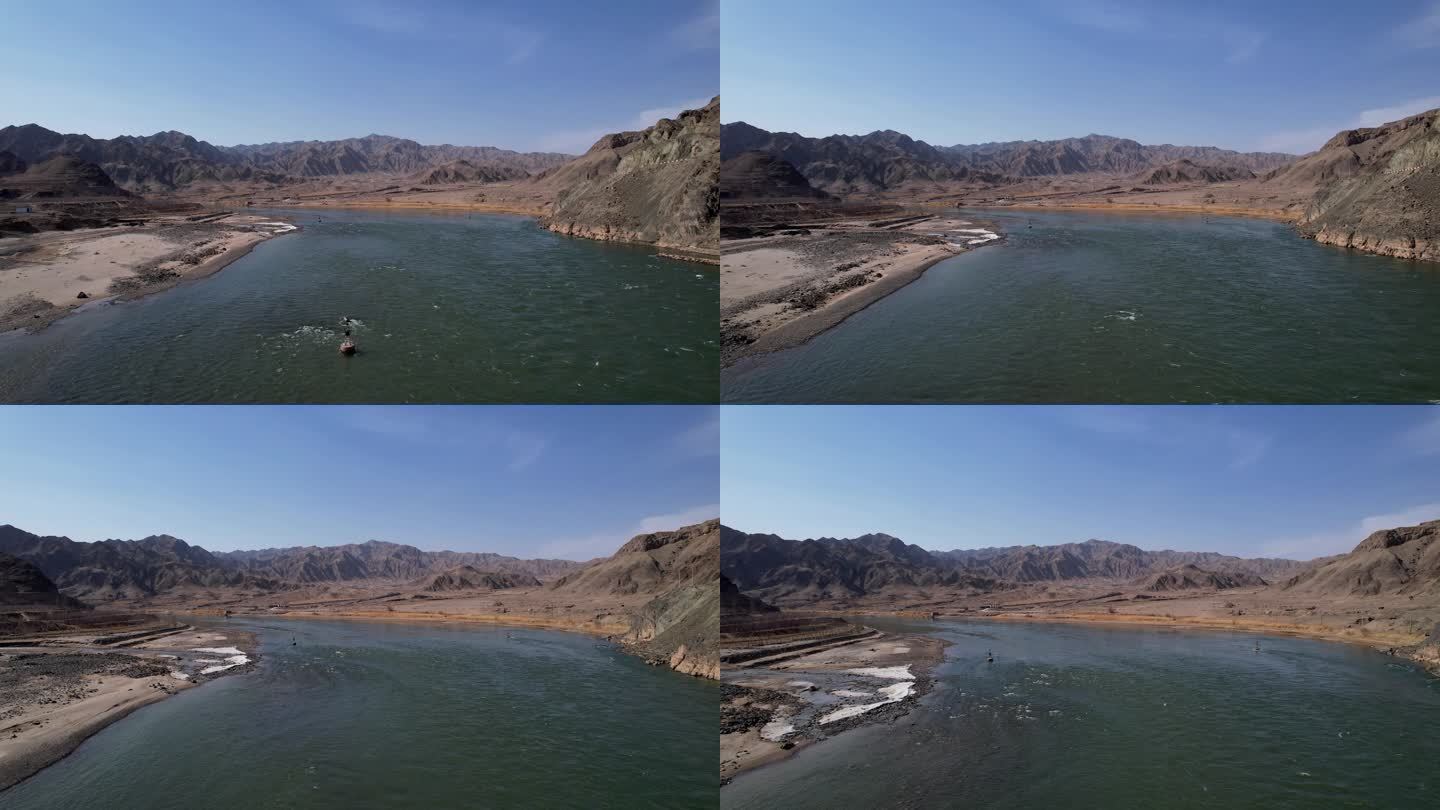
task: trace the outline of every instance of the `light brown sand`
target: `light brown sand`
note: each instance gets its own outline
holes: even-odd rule
[[[59,706],[49,704],[27,706],[21,714],[0,722],[0,790],[7,788],[68,754],[88,737],[139,708],[162,699],[193,685],[167,676],[156,676],[136,679],[110,676],[102,679],[92,677],[87,680],[97,692],[82,699]]]
[[[75,308],[92,301],[117,295],[114,283],[129,283],[121,297],[134,298],[174,286],[180,281],[207,276],[227,266],[282,230],[268,225],[275,219],[241,214],[210,223],[189,223],[176,219],[162,219],[143,227],[116,227],[67,232],[50,232],[0,242],[0,332],[18,328],[42,328]],[[145,266],[174,273],[168,277],[140,283],[136,275]],[[213,254],[194,264],[181,259],[195,250]]]

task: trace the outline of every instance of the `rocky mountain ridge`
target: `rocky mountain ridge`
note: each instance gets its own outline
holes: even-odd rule
[[[1127,584],[1146,577],[1157,577],[1191,565],[1214,585],[1263,584],[1267,578],[1282,579],[1304,570],[1310,563],[1275,559],[1247,559],[1207,552],[1148,551],[1131,545],[1096,540],[1047,546],[1017,546],[932,552],[885,534],[870,534],[855,538],[824,538],[795,541],[768,534],[749,534],[721,526],[722,570],[743,591],[780,606],[914,589],[932,589],[974,594],[993,592],[1038,583],[1098,583]]]
[[[1224,174],[1241,171],[1267,171],[1294,161],[1294,155],[1258,152],[1245,153],[1211,147],[1144,145],[1132,140],[1101,135],[1046,141],[1023,141],[938,147],[889,129],[862,135],[834,135],[818,139],[785,132],[770,132],[740,121],[721,127],[721,159],[727,162],[747,152],[763,152],[792,165],[814,187],[836,194],[880,192],[927,184],[965,184],[998,185],[1028,178],[1094,174],[1130,175],[1186,160]]]
[[[485,572],[550,579],[582,568],[586,563],[564,560],[526,560],[489,553],[443,551],[430,553],[411,546],[377,541],[329,547],[302,547],[214,553],[164,534],[136,540],[108,540],[90,543],[73,541],[66,537],[38,536],[7,525],[0,527],[0,551],[32,562],[65,593],[89,601],[140,598],[182,588],[212,589],[231,588],[255,591],[276,591],[318,583],[377,581],[407,582],[468,565]]]
[[[32,164],[63,155],[98,165],[117,185],[129,191],[144,194],[170,191],[202,183],[258,182],[277,184],[318,177],[373,173],[412,174],[461,160],[499,170],[512,170],[526,177],[572,160],[572,156],[556,153],[524,153],[490,147],[430,146],[406,139],[377,135],[333,141],[301,141],[227,147],[216,146],[177,131],[102,139],[80,134],[61,134],[35,124],[0,128],[0,149]]]

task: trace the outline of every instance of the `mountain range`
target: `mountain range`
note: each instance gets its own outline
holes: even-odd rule
[[[525,153],[485,146],[423,145],[411,140],[380,135],[331,141],[302,141],[219,147],[177,131],[102,139],[80,134],[63,134],[32,124],[0,128],[0,149],[31,165],[65,155],[100,167],[115,184],[129,191],[144,194],[171,191],[196,184],[248,181],[276,184],[317,177],[373,173],[409,175],[461,161],[523,177],[569,162],[574,156],[541,152]]]
[[[227,552],[211,552],[169,535],[156,535],[137,540],[74,541],[65,537],[35,535],[12,526],[0,526],[0,551],[33,563],[66,594],[91,602],[148,597],[171,590],[232,588],[253,591],[285,590],[312,584],[369,581],[410,582],[466,566],[485,573],[549,580],[583,568],[587,563],[549,559],[526,560],[490,553],[439,551],[423,551],[412,546],[378,541],[327,547],[300,547]]]
[[[932,588],[977,594],[1005,590],[1036,583],[1113,583],[1187,587],[1185,578],[1228,587],[1285,579],[1305,570],[1311,563],[1279,559],[1247,559],[1208,552],[1150,551],[1131,545],[1098,540],[1047,546],[1017,546],[932,552],[885,534],[869,534],[854,538],[824,538],[795,541],[768,534],[749,534],[721,527],[722,571],[743,591],[782,606],[830,599],[868,596],[896,590]]]
[[[1020,141],[936,147],[889,129],[862,135],[836,135],[814,139],[794,133],[767,131],[741,121],[721,127],[721,159],[728,162],[747,152],[762,152],[790,164],[814,187],[837,195],[885,191],[926,184],[1001,184],[1029,178],[1089,174],[1132,175],[1184,160],[1223,173],[1268,171],[1295,161],[1295,155],[1264,152],[1245,153],[1204,146],[1144,145],[1132,140],[1097,134],[1051,141]]]

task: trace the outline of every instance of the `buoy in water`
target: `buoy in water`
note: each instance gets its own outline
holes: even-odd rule
[[[339,350],[342,355],[354,355],[357,350],[356,344],[352,341],[347,339],[342,342],[339,347]]]

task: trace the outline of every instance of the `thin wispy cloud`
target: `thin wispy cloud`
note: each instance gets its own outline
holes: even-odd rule
[[[1180,450],[1203,454],[1222,454],[1231,469],[1238,470],[1250,467],[1264,459],[1274,444],[1273,436],[1247,427],[1232,425],[1212,417],[1193,418],[1184,410],[1096,406],[1070,408],[1063,411],[1066,420],[1072,425],[1087,431],[1167,450]]]
[[[1416,18],[1404,23],[1392,30],[1391,36],[1394,41],[1408,48],[1425,48],[1440,47],[1440,1],[1430,3]]]
[[[1431,502],[1387,513],[1368,516],[1352,524],[1339,527],[1333,530],[1297,538],[1287,538],[1266,542],[1261,545],[1262,556],[1282,557],[1304,560],[1348,552],[1373,532],[1399,527],[1415,525],[1440,518],[1440,502]]]
[[[1266,33],[1247,25],[1158,10],[1129,4],[1098,2],[1068,3],[1062,12],[1064,19],[1073,24],[1114,34],[1197,41],[1203,45],[1212,46],[1223,55],[1223,61],[1230,64],[1245,64],[1256,57],[1267,38]]]
[[[438,411],[387,407],[340,408],[340,423],[348,429],[395,440],[435,447],[446,447],[474,453],[501,453],[507,461],[506,466],[512,472],[520,472],[530,468],[543,457],[550,444],[548,438],[534,431],[519,429],[488,421],[459,421],[442,417]]]
[[[1436,408],[1429,417],[1401,435],[1399,443],[1403,450],[1422,455],[1440,455],[1440,408]]]
[[[492,16],[476,14],[435,14],[432,10],[370,2],[355,2],[338,6],[340,19],[352,25],[390,36],[429,40],[438,43],[474,48],[490,48],[504,55],[504,61],[513,66],[526,62],[536,53],[545,36],[534,28],[497,19]]]
[[[539,557],[585,560],[609,556],[631,538],[637,535],[673,530],[720,517],[720,504],[706,504],[671,513],[644,516],[630,527],[614,531],[597,533],[589,536],[556,540],[541,545],[537,552]]]
[[[1440,107],[1440,95],[1412,99],[1384,107],[1362,110],[1347,121],[1296,130],[1273,133],[1262,137],[1259,142],[1264,150],[1300,153],[1307,153],[1316,150],[1337,133],[1346,130],[1377,126]]]
[[[705,4],[699,13],[669,31],[666,38],[672,44],[685,50],[713,50],[719,48],[720,28],[720,11],[718,1]]]
[[[648,108],[640,111],[626,121],[617,121],[610,125],[557,132],[540,138],[536,147],[540,150],[576,154],[585,152],[603,136],[618,132],[643,130],[653,125],[661,118],[674,118],[682,111],[704,107],[711,99],[706,97]]]
[[[677,455],[685,458],[706,457],[720,455],[720,418],[719,409],[715,408],[708,413],[706,417],[690,428],[677,435],[672,441],[671,445]]]

